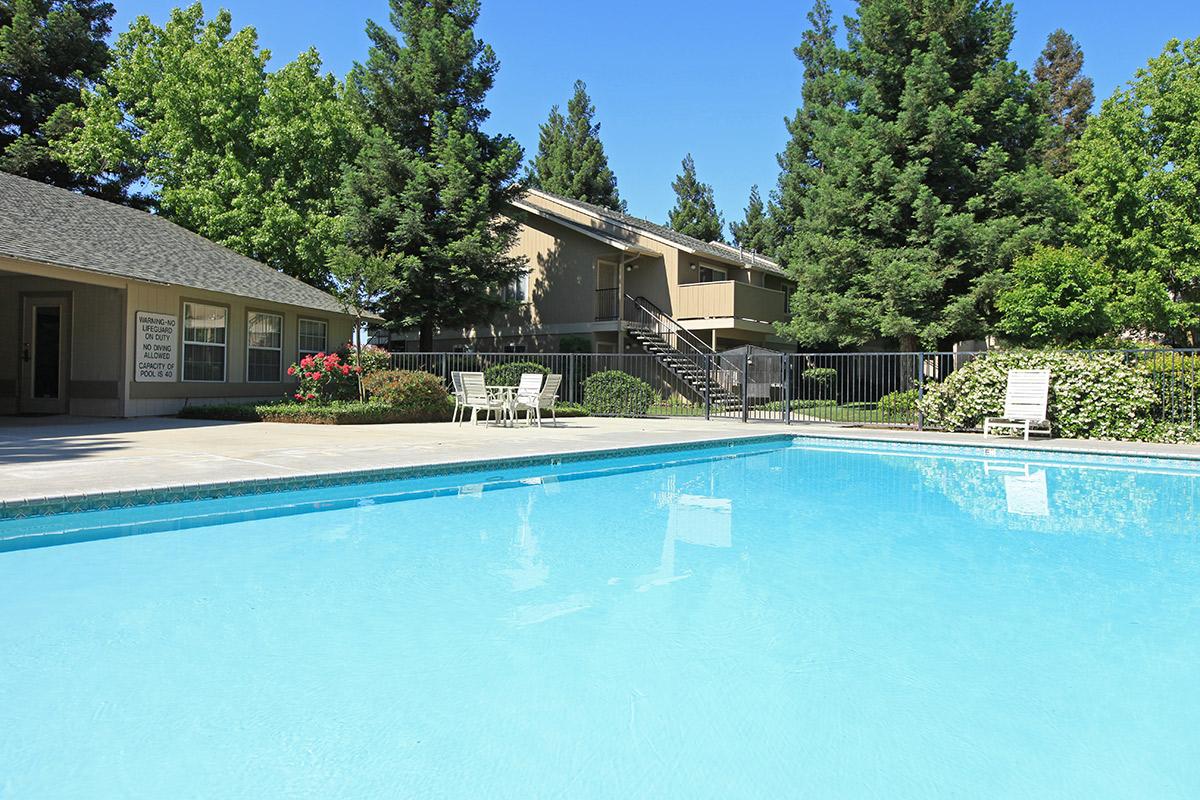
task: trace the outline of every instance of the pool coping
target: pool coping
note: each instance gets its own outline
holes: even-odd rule
[[[855,428],[827,428],[816,432],[794,427],[773,433],[727,436],[689,441],[541,453],[513,456],[347,470],[209,482],[0,500],[0,520],[234,497],[353,484],[470,473],[487,470],[517,468],[680,451],[729,448],[739,445],[804,440],[856,443],[884,449],[918,448],[931,454],[972,452],[983,457],[1027,455],[1041,460],[1058,455],[1084,456],[1107,463],[1148,464],[1165,461],[1200,462],[1200,453],[1135,450],[1097,446],[1072,446],[1071,440],[1058,439],[1032,445],[1021,440],[949,441],[898,435],[886,430]]]
[[[726,449],[740,445],[793,441],[796,435],[790,431],[766,434],[729,437],[725,436],[689,441],[543,453],[526,455],[314,473],[293,476],[253,478],[221,482],[210,482],[15,499],[0,502],[0,520],[38,517],[58,514],[97,511],[321,488],[354,484],[471,473],[490,470],[556,465],[573,462],[706,449]]]
[[[935,452],[943,447],[957,450],[1000,451],[1030,454],[1044,458],[1056,455],[1066,455],[1111,458],[1132,462],[1142,459],[1150,461],[1179,461],[1200,462],[1200,452],[1164,452],[1160,450],[1140,450],[1117,447],[1105,447],[1106,443],[1119,444],[1115,441],[1102,440],[1047,439],[1035,444],[1015,439],[986,439],[976,442],[910,438],[911,431],[894,431],[900,435],[888,435],[891,431],[875,429],[863,434],[841,432],[833,429],[811,432],[795,431],[791,434],[794,438],[815,439],[832,439],[848,442],[859,442],[923,448]],[[1086,445],[1075,445],[1079,440],[1093,443]],[[945,433],[928,431],[923,433],[936,435]],[[849,428],[841,430],[867,430],[860,428]]]

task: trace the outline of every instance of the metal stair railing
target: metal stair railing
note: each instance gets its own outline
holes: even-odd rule
[[[737,393],[720,379],[720,371],[735,375],[737,383],[744,384],[745,376],[742,366],[721,355],[651,301],[643,296],[634,297],[626,294],[627,308],[625,320],[631,328],[645,331],[658,337],[687,363],[698,369],[701,363],[705,364],[703,385],[694,388],[709,400],[719,397],[724,404],[733,405],[742,403]],[[692,385],[684,371],[666,354],[657,354],[660,361],[685,383]]]

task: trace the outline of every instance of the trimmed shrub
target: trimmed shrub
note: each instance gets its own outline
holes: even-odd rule
[[[590,353],[592,349],[592,342],[590,338],[585,336],[567,334],[569,335],[560,336],[558,352],[563,353]]]
[[[807,369],[802,373],[802,377],[805,382],[812,386],[826,389],[833,386],[836,380],[837,374],[837,369],[830,367],[817,367]]]
[[[645,416],[656,399],[655,393],[648,383],[619,370],[608,370],[593,374],[584,381],[584,406],[590,414],[620,416]]]
[[[406,415],[410,421],[433,421],[442,419],[449,397],[445,385],[440,378],[430,373],[421,371],[385,370],[368,373],[363,379],[363,385],[369,399]]]
[[[391,366],[391,354],[386,350],[374,345],[364,345],[360,352],[356,353],[355,346],[352,341],[339,349],[338,353],[347,364],[360,366],[364,376],[379,371],[389,370]]]
[[[916,416],[919,391],[915,388],[908,390],[891,392],[880,398],[877,405],[878,409],[885,418],[891,419],[912,418]]]
[[[521,375],[527,373],[537,373],[543,375],[550,375],[550,369],[542,364],[531,361],[515,361],[503,363],[493,364],[485,369],[485,380],[488,385],[511,386],[517,386],[520,382]]]
[[[1197,417],[1198,393],[1200,386],[1200,356],[1167,352],[1154,352],[1142,356],[1142,364],[1149,373],[1159,400],[1161,418],[1168,421],[1189,423]]]
[[[942,382],[929,387],[920,406],[928,424],[953,430],[967,430],[980,427],[985,417],[1002,415],[1008,369],[1051,369],[1051,379],[1048,413],[1054,434],[1066,438],[1138,439],[1152,435],[1155,427],[1152,416],[1158,398],[1148,371],[1125,360],[1117,354],[1015,350],[995,352],[973,359],[952,373]]]
[[[557,402],[555,408],[555,415],[560,418],[585,417],[589,415],[587,410],[582,404],[567,402]]]
[[[324,404],[282,402],[278,403],[189,406],[178,413],[180,418],[215,420],[247,421],[312,424],[376,424],[447,421],[451,418],[453,404],[447,401],[436,418],[414,418],[410,411],[394,408],[378,402],[335,401]]]

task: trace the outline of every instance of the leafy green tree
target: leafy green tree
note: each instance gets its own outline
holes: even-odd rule
[[[576,80],[565,118],[557,105],[552,107],[547,122],[540,126],[539,147],[528,174],[529,185],[554,193],[620,211],[625,211],[625,203],[619,198],[616,179],[610,167],[599,135],[600,125],[594,121],[595,108],[588,95],[584,81]]]
[[[499,67],[492,49],[473,34],[479,11],[478,0],[391,0],[391,23],[403,38],[403,44],[389,31],[370,20],[366,28],[371,44],[366,64],[356,65],[349,77],[367,134],[364,144],[338,193],[349,246],[357,253],[386,259],[393,267],[397,284],[380,305],[388,322],[397,327],[419,327],[421,349],[432,349],[435,328],[482,322],[505,303],[499,290],[526,268],[524,259],[510,254],[518,224],[503,213],[522,190],[516,178],[523,156],[520,146],[509,136],[487,134],[480,128],[489,115],[484,103]]]
[[[818,124],[830,124],[842,113],[849,94],[849,74],[844,68],[846,55],[838,46],[836,40],[837,29],[828,0],[816,0],[807,17],[810,27],[802,35],[800,45],[793,49],[795,57],[803,64],[802,104],[793,115],[785,120],[789,138],[784,150],[777,158],[781,171],[770,216],[776,227],[773,245],[778,246],[782,240],[794,232],[797,222],[803,214],[803,201],[819,174],[821,165],[812,146]]]
[[[1093,79],[1082,74],[1084,55],[1081,47],[1072,36],[1060,28],[1050,34],[1045,47],[1035,63],[1034,76],[1037,85],[1044,93],[1045,109],[1053,124],[1051,131],[1052,141],[1046,152],[1046,164],[1049,171],[1058,177],[1071,169],[1070,146],[1083,134],[1094,99]]]
[[[1017,259],[1012,271],[1010,287],[999,293],[996,304],[1000,315],[997,328],[1015,342],[1040,346],[1088,343],[1112,331],[1109,306],[1113,293],[1112,275],[1080,248],[1067,246],[1062,248],[1038,247],[1030,254]]]
[[[1131,84],[1105,101],[1099,114],[1091,120],[1075,152],[1076,168],[1068,179],[1075,185],[1085,212],[1081,233],[1114,271],[1118,285],[1115,314],[1121,326],[1166,334],[1171,342],[1195,346],[1200,325],[1200,203],[1196,188],[1200,183],[1200,139],[1197,135],[1197,122],[1200,118],[1200,38],[1187,41],[1173,40],[1137,74]]]
[[[725,241],[723,232],[725,223],[715,204],[712,187],[698,180],[693,156],[689,153],[682,162],[682,171],[671,184],[676,196],[676,203],[669,213],[668,226],[676,231],[704,241]]]
[[[1070,195],[1043,168],[1041,147],[1049,124],[1030,78],[1007,57],[1014,30],[1012,6],[987,0],[926,0],[860,0],[857,19],[848,20],[848,47],[834,63],[839,93],[817,117],[811,144],[811,162],[819,165],[801,196],[799,213],[781,253],[798,284],[791,304],[795,317],[780,329],[807,346],[854,346],[890,340],[907,350],[986,335],[994,322],[993,298],[1013,260],[1039,243],[1060,243],[1073,213]]]
[[[146,17],[139,17],[114,45],[111,63],[94,89],[85,91],[76,126],[56,145],[75,168],[88,174],[117,175],[150,187],[149,201],[166,217],[195,232],[315,285],[328,286],[328,257],[341,236],[332,197],[346,159],[353,155],[356,139],[354,121],[337,80],[321,73],[321,62],[315,51],[307,51],[277,72],[267,73],[268,52],[259,48],[253,28],[233,32],[231,15],[224,10],[207,22],[200,3],[174,10],[165,26],[156,26]]]
[[[758,186],[754,185],[751,190],[743,221],[729,223],[733,240],[739,247],[763,254],[772,255],[774,247],[774,231],[772,221],[767,214],[766,207],[759,193]]]
[[[397,286],[395,256],[364,255],[343,244],[334,250],[330,258],[330,271],[333,279],[332,292],[338,299],[344,311],[355,318],[353,346],[349,359],[355,368],[359,401],[366,401],[366,395],[363,382],[363,331],[367,315]]]
[[[50,150],[49,140],[64,133],[70,126],[70,108],[79,104],[80,88],[95,80],[108,62],[108,47],[105,41],[115,9],[111,3],[100,0],[0,0],[0,170],[63,187],[103,195],[107,185],[73,170]]]

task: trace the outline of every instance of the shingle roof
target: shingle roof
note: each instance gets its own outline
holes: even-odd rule
[[[566,205],[573,206],[618,225],[644,232],[668,241],[690,250],[724,260],[784,276],[787,274],[779,264],[762,255],[716,242],[707,242],[678,232],[668,227],[604,207],[537,189],[529,192],[535,197],[539,194]]]
[[[335,297],[193,233],[158,216],[5,173],[0,173],[0,255],[16,259],[40,262],[136,280],[170,284],[332,312],[343,311]]]

